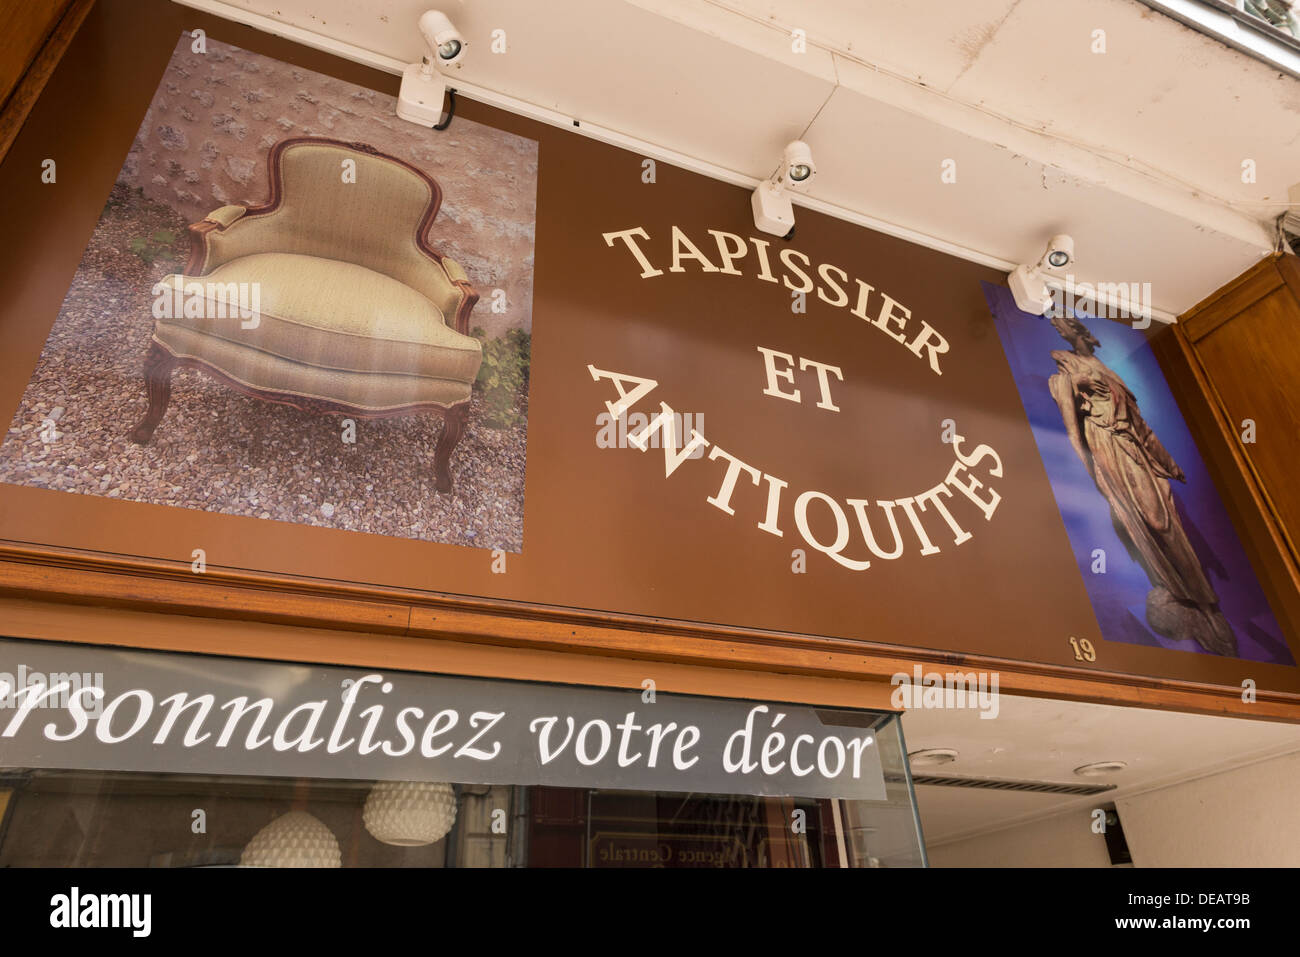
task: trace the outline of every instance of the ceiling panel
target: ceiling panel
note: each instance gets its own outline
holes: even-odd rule
[[[857,0],[820,0],[811,4],[808,0],[713,0],[718,5],[756,19],[782,25],[782,33],[787,34],[795,27],[803,29],[809,38],[870,62],[903,72],[933,86],[946,89],[970,64],[1019,0],[961,0],[945,3],[866,3]]]
[[[984,142],[840,87],[806,135],[820,161],[813,195],[1014,262],[1032,262],[1041,255],[1047,238],[1060,231],[1074,235],[1079,260],[1073,272],[1081,281],[1150,282],[1156,307],[1178,312],[1192,305],[1258,261],[1261,249],[1213,231],[1190,228],[1186,220]],[[941,162],[956,160],[956,183],[941,181]]]
[[[1300,725],[1003,695],[996,718],[985,719],[974,709],[914,710],[903,715],[903,728],[909,752],[933,748],[952,748],[960,752],[957,762],[934,769],[918,769],[918,773],[1054,783],[1113,783],[1117,789],[1104,795],[1080,797],[926,787],[917,790],[926,840],[935,843],[1006,827],[1024,819],[1053,813],[1072,807],[1111,802],[1119,796],[1225,769],[1252,760],[1300,749]],[[1073,774],[1074,768],[1103,761],[1124,761],[1129,768],[1109,777],[1085,778]]]
[[[1286,200],[1286,188],[1300,179],[1300,82],[1131,0],[1022,0],[951,91],[965,100],[995,104],[998,111],[1112,153],[1139,159],[1143,164],[1219,197],[1245,203]],[[1246,157],[1257,161],[1257,183],[1242,183],[1241,164]],[[1091,53],[1092,30],[1106,30],[1106,53]]]

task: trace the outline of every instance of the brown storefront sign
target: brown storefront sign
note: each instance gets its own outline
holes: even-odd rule
[[[790,239],[756,236],[745,191],[661,163],[655,183],[641,181],[639,155],[471,102],[456,117],[537,145],[536,209],[522,542],[518,552],[87,494],[28,484],[0,484],[0,587],[11,594],[382,633],[738,665],[809,674],[888,674],[922,660],[1004,672],[1003,688],[1105,697],[1108,686],[1131,685],[1129,700],[1142,701],[1168,686],[1216,698],[1212,708],[1247,710],[1239,694],[1247,681],[1275,711],[1295,706],[1300,680],[1296,667],[1104,639],[980,283],[1003,283],[995,271],[804,209]],[[183,30],[202,22],[210,38],[375,90],[395,91],[397,80],[251,30],[150,0],[148,17],[129,4],[100,2],[72,47],[87,52],[105,36],[133,36],[130,54],[110,43],[100,83],[87,84],[63,63],[0,171],[10,221],[51,225],[0,241],[0,283],[13,293],[0,308],[0,408],[17,409],[110,190]],[[37,155],[79,156],[79,186],[36,191],[19,185]],[[1294,659],[1298,600],[1279,575],[1260,576]],[[1241,530],[1256,567],[1275,559],[1254,523]],[[421,144],[435,156],[450,157],[455,126]],[[418,470],[426,451],[394,445],[388,452]],[[469,274],[490,300],[490,263]],[[109,454],[127,456],[125,432],[108,440]],[[1220,492],[1233,503],[1244,499],[1230,475]],[[145,408],[140,385],[130,383],[131,413]],[[451,495],[475,489],[476,475],[464,472]],[[223,433],[214,425],[203,440],[219,446]],[[603,440],[621,427],[625,442]]]

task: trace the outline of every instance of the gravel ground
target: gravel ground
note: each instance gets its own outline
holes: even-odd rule
[[[0,450],[0,481],[112,498],[514,552],[522,550],[526,423],[501,431],[476,425],[479,400],[475,394],[467,429],[451,458],[454,492],[443,496],[434,489],[432,460],[442,420],[431,414],[356,421],[356,444],[343,443],[341,417],[306,412],[242,396],[191,369],[174,374],[171,403],[149,447],[134,446],[125,437],[147,408],[141,369],[152,328],[150,287],[162,276],[182,270],[189,251],[186,225],[169,209],[118,184],[96,230]],[[150,242],[144,257],[130,248],[133,238]],[[526,418],[527,399],[521,394],[518,407]]]

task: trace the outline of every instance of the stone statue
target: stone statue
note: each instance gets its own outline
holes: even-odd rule
[[[1143,568],[1152,586],[1146,600],[1146,620],[1157,633],[1175,639],[1193,638],[1210,653],[1232,656],[1237,654],[1236,636],[1220,609],[1218,596],[1211,586],[1177,514],[1169,479],[1186,482],[1186,476],[1142,418],[1136,399],[1119,376],[1093,355],[1100,344],[1082,323],[1072,317],[1052,315],[1053,326],[1073,348],[1051,352],[1059,371],[1049,379],[1049,388],[1060,409],[1070,442],[1108,503],[1114,528],[1133,559]]]

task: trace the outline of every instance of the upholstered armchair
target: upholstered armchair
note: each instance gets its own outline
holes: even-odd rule
[[[472,386],[481,362],[481,344],[467,333],[470,312],[479,297],[458,264],[431,249],[425,238],[443,199],[438,183],[417,168],[365,145],[300,136],[277,143],[269,153],[270,199],[259,207],[223,206],[192,227],[192,254],[184,274],[168,276],[155,289],[154,330],[143,368],[149,408],[129,438],[148,445],[168,406],[172,373],[179,366],[193,367],[247,395],[300,408],[367,418],[433,411],[445,422],[434,452],[435,485],[440,492],[451,491],[450,457],[465,428]]]

